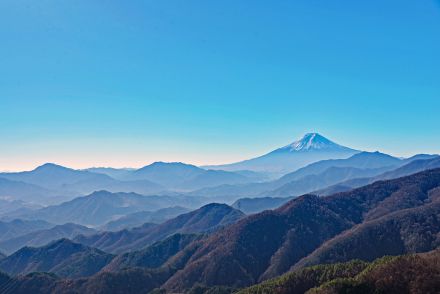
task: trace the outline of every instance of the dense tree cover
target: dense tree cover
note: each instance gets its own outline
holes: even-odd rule
[[[272,279],[265,282],[246,289],[241,290],[239,294],[248,294],[253,293],[257,294],[272,293],[285,294],[304,293],[310,289],[321,285],[338,278],[350,278],[355,276],[368,267],[368,263],[358,260],[354,260],[346,263],[343,263],[320,265],[304,268],[284,275],[278,278]]]
[[[417,294],[440,293],[440,248],[430,253],[398,256],[394,257],[387,256],[370,263],[358,261],[352,261],[345,263],[312,266],[289,273],[282,276],[239,291],[237,294],[267,294],[271,293],[284,294],[299,294],[303,293],[314,294],[370,294],[379,293],[402,294],[406,293]]]
[[[349,247],[341,246],[342,252],[337,251],[340,257],[331,260],[331,262],[345,261],[356,258],[358,254],[366,254],[366,261],[385,255],[428,251],[438,247],[435,237],[439,230],[437,221],[439,208],[435,203],[438,188],[440,184],[440,168],[398,179],[378,182],[352,191],[321,198],[311,195],[306,195],[290,201],[278,209],[252,215],[202,241],[185,266],[168,280],[164,286],[168,291],[181,291],[199,283],[209,286],[221,285],[236,287],[248,286],[284,273],[321,247],[325,248],[333,238],[354,238],[352,242],[346,242],[354,247],[349,256],[345,256],[344,249]],[[362,249],[365,244],[366,234],[353,235],[347,233],[349,229],[365,226],[376,220],[384,226],[377,226],[377,248]],[[413,216],[401,217],[398,212],[411,208],[415,209]],[[387,231],[393,231],[392,240],[387,240]],[[390,215],[389,222],[383,222],[379,219]],[[319,258],[311,264],[324,263]],[[400,237],[406,237],[402,246]]]

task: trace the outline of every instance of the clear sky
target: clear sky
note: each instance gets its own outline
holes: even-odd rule
[[[440,153],[440,0],[282,0],[272,1],[250,0],[197,1],[79,0],[72,1],[42,0],[1,0],[0,8],[0,170],[30,169],[45,162],[53,162],[77,168],[92,166],[142,166],[155,161],[181,161],[198,164],[226,163],[255,156],[287,144],[308,132],[316,131],[341,144],[364,150],[378,150],[401,156],[417,153]]]

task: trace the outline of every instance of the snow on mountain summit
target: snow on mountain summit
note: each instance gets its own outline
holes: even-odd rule
[[[294,142],[280,149],[283,150],[294,151],[302,151],[321,150],[330,149],[328,150],[341,149],[345,149],[346,147],[341,146],[337,144],[317,133],[306,133],[301,139]]]
[[[269,172],[273,174],[283,175],[283,174],[294,171],[307,165],[321,160],[336,159],[346,159],[361,151],[340,145],[332,141],[317,133],[307,133],[300,139],[286,146],[277,149],[258,157],[226,165],[212,166],[206,167],[212,169],[219,169],[229,171],[249,170],[259,172]]]

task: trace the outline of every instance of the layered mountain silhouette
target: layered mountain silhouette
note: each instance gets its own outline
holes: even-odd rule
[[[201,204],[199,199],[195,198],[179,196],[145,196],[134,193],[111,193],[107,191],[97,191],[87,196],[79,197],[67,202],[57,205],[46,207],[23,215],[20,217],[30,219],[39,219],[58,224],[62,224],[72,222],[83,225],[90,225],[95,226],[102,225],[110,221],[131,213],[148,210],[153,210],[180,205],[186,207],[197,207]]]
[[[191,193],[191,195],[202,195],[214,197],[226,197],[229,195],[235,195],[239,198],[250,197],[286,197],[297,196],[327,188],[330,186],[337,185],[348,182],[355,179],[369,179],[372,181],[361,181],[359,185],[346,186],[354,188],[374,182],[375,177],[403,166],[421,158],[436,158],[429,155],[420,155],[407,159],[401,159],[385,154],[378,152],[361,152],[345,159],[337,159],[325,160],[310,164],[291,173],[286,174],[277,180],[260,183],[255,183],[240,185],[226,185],[198,190]],[[334,189],[336,193],[340,189]],[[393,177],[387,179],[398,177],[397,175]]]
[[[141,249],[157,241],[162,240],[173,234],[180,233],[201,233],[213,231],[237,221],[245,215],[242,212],[224,204],[219,204],[213,203],[202,207],[194,211],[180,215],[159,225],[150,225],[147,227],[143,226],[136,228],[114,232],[104,232],[89,236],[79,236],[73,240],[77,242],[109,252],[116,253],[124,252],[132,250]]]
[[[165,288],[171,291],[188,288],[197,283],[211,286],[215,285],[246,286],[279,275],[289,270],[314,251],[326,246],[327,241],[339,235],[342,239],[346,234],[339,234],[355,226],[374,221],[401,210],[420,207],[421,218],[405,218],[405,227],[423,226],[430,227],[425,238],[431,238],[439,233],[437,225],[431,226],[423,219],[432,217],[433,209],[438,214],[435,197],[440,185],[440,169],[423,172],[409,177],[377,183],[345,193],[337,194],[324,198],[309,195],[292,200],[278,209],[250,216],[204,240],[189,245],[181,254],[188,262],[166,282]],[[427,251],[435,248],[435,242],[424,242],[422,247],[413,246],[401,247],[402,239],[395,246],[403,248],[401,252]],[[380,254],[394,254],[396,249],[384,245]],[[383,231],[377,236],[386,236],[390,227],[384,226]],[[377,257],[372,253],[371,258]]]
[[[18,201],[20,200],[26,202],[19,206],[19,202],[15,202],[15,207],[11,207],[11,209],[7,210],[4,208],[0,210],[4,213],[15,210],[12,208],[18,209],[22,207],[25,207],[25,203],[35,203],[39,205],[52,202],[57,194],[56,192],[36,185],[27,183],[17,180],[11,180],[3,177],[3,174],[0,173],[0,196],[6,199]],[[4,202],[5,205],[9,203]]]
[[[130,169],[92,168],[85,170],[77,170],[50,163],[42,165],[31,171],[11,173],[0,173],[0,197],[7,197],[13,200],[22,200],[26,202],[48,205],[60,203],[78,196],[101,190],[113,192],[132,192],[145,195],[164,193],[168,190],[185,191],[228,184],[242,184],[262,180],[261,175],[248,171],[231,172],[216,170],[206,170],[192,165],[181,163],[173,163],[157,162],[139,169]]]
[[[117,231],[125,229],[139,226],[145,223],[162,223],[181,214],[189,212],[189,209],[182,207],[178,206],[169,207],[160,209],[155,211],[142,211],[128,214],[117,219],[109,222],[100,227],[100,230],[107,231]]]
[[[357,177],[350,180],[340,182],[336,185],[332,185],[315,193],[322,195],[329,195],[337,192],[341,192],[350,190],[356,188],[381,180],[387,180],[401,177],[409,175],[429,169],[440,168],[440,156],[436,155],[418,155],[402,161],[406,164],[397,168],[393,170],[388,171],[373,177]]]
[[[220,211],[234,212],[232,208],[217,204],[208,206],[159,225],[147,224],[136,230],[143,231],[136,235],[128,230],[119,232],[110,242],[105,241],[109,235],[98,235],[93,239],[77,238],[110,248],[112,243],[128,244],[122,237],[131,238],[129,243],[139,245],[124,248],[138,249],[104,261],[94,268],[88,268],[88,254],[77,262],[62,255],[72,265],[64,270],[65,263],[51,267],[59,258],[51,258],[47,271],[57,273],[61,276],[86,276],[94,272],[101,271],[86,279],[78,280],[64,280],[46,274],[36,274],[14,278],[2,276],[5,281],[14,281],[14,287],[26,287],[31,284],[50,291],[63,291],[107,293],[150,291],[159,287],[168,292],[182,292],[191,289],[231,289],[249,286],[275,277],[290,271],[294,271],[276,282],[286,294],[292,285],[297,289],[309,289],[320,286],[340,289],[341,285],[332,281],[339,278],[350,278],[342,286],[357,290],[359,286],[373,289],[396,289],[398,282],[405,287],[415,281],[412,277],[417,277],[417,285],[424,288],[435,276],[436,252],[414,258],[405,256],[377,261],[380,265],[366,263],[382,256],[431,251],[438,247],[440,208],[440,169],[434,169],[397,179],[381,181],[350,191],[321,198],[313,195],[307,195],[291,200],[276,210],[269,210],[245,217],[234,213],[234,221],[226,222],[224,218],[213,217]],[[29,272],[26,268],[42,267],[38,262],[46,257],[47,253],[38,254],[19,251],[0,261],[0,268],[8,267],[11,274]],[[385,271],[395,271],[400,265],[399,280],[383,280],[380,285],[373,281],[380,280]],[[181,227],[211,232],[203,235],[186,234]],[[332,265],[307,267],[324,263],[344,262],[357,258],[365,260]],[[162,235],[161,241],[155,243],[149,234],[154,231],[154,235]],[[274,283],[269,282],[254,287],[265,289]],[[37,256],[35,260],[20,256]],[[49,252],[58,252],[55,248]],[[127,289],[127,280],[131,286]]]
[[[214,166],[209,166],[206,168],[226,170],[228,171],[247,170],[262,172],[268,172],[280,174],[290,172],[314,162],[327,159],[347,158],[355,154],[360,152],[360,151],[339,145],[317,133],[308,133],[299,140],[292,143],[284,147],[275,150],[259,157],[231,164]]]
[[[364,152],[339,145],[316,133],[310,133],[293,143],[257,158],[222,166],[200,167],[179,162],[156,162],[138,169],[93,168],[77,170],[48,163],[28,172],[0,173],[0,289],[0,293],[199,293],[306,293],[405,293],[409,291],[440,291],[438,268],[440,240],[440,155],[419,154],[408,158],[399,158],[378,152]]]
[[[50,272],[62,277],[81,277],[93,275],[110,262],[114,256],[103,252],[99,250],[75,243],[67,239],[63,239],[53,242],[43,247],[34,248],[32,247],[25,247],[0,261],[0,269],[5,272],[12,275],[25,274],[38,271],[43,272]]]
[[[96,230],[83,226],[71,223],[66,223],[68,224],[54,226],[50,228],[31,232],[14,238],[8,238],[7,240],[0,242],[0,250],[6,253],[10,254],[21,248],[26,246],[31,247],[39,247],[47,244],[52,241],[60,239],[65,238],[71,239],[79,235],[90,235],[97,232]]]
[[[122,181],[114,179],[106,175],[80,170],[76,170],[50,163],[47,163],[31,171],[12,173],[0,173],[0,189],[3,185],[3,190],[0,190],[1,195],[9,196],[30,202],[36,202],[40,204],[50,204],[56,202],[58,196],[58,203],[78,195],[91,193],[95,191],[104,189],[109,191],[118,192],[124,191],[145,194],[150,194],[158,192],[164,189],[162,186],[147,180],[135,181]],[[5,180],[9,180],[7,188]],[[16,186],[11,187],[12,183]]]
[[[172,162],[168,163],[164,162],[157,162],[139,169],[131,171],[125,174],[124,179],[137,180],[148,180],[157,183],[169,189],[186,190],[198,189],[226,184],[233,184],[248,183],[254,181],[256,176],[253,174],[241,172],[230,172],[219,170],[206,170],[192,165],[179,162]]]
[[[10,239],[14,238],[36,231],[47,229],[53,227],[53,225],[45,221],[39,220],[27,220],[16,219],[9,221],[0,221],[0,242]]]

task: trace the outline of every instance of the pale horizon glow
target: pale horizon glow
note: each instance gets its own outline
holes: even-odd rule
[[[0,170],[16,171],[31,170],[47,161],[73,168],[85,168],[95,166],[124,167],[140,167],[156,161],[178,161],[198,165],[224,164],[256,157],[293,142],[308,132],[318,132],[336,143],[359,150],[378,151],[404,158],[419,153],[440,153],[440,82],[440,1],[386,0],[354,1],[350,0],[242,1],[176,1],[110,0],[106,1],[2,0],[0,6]]]
[[[227,164],[257,157],[284,146],[288,144],[269,147],[273,149],[261,150],[263,148],[256,148],[242,155],[231,156],[225,155],[221,157],[213,155],[198,155],[190,150],[185,150],[188,152],[178,152],[178,150],[172,150],[162,153],[158,151],[154,154],[150,156],[141,153],[137,154],[132,154],[102,153],[98,154],[94,153],[84,153],[79,156],[72,156],[62,153],[50,155],[40,155],[42,158],[35,158],[32,156],[20,160],[14,159],[10,163],[10,168],[0,170],[2,172],[12,172],[29,171],[46,163],[51,163],[75,169],[84,169],[94,167],[125,168],[140,168],[158,161],[165,162],[181,162],[198,166]],[[379,148],[364,148],[347,143],[346,147],[371,152],[377,151],[399,157],[409,157],[418,154],[440,154],[434,150],[430,151],[422,150],[411,153],[405,153],[397,154],[391,150],[382,150]],[[1,166],[8,166],[8,160],[2,158]],[[344,145],[328,136],[327,138],[334,141],[339,144]],[[297,139],[301,139],[300,135]],[[321,133],[325,137],[326,135]]]

